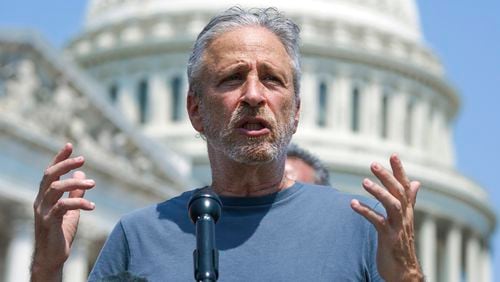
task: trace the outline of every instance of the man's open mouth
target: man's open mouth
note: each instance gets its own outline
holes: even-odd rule
[[[270,133],[271,132],[270,127],[268,122],[261,118],[246,118],[241,121],[236,127],[239,133],[246,136],[251,137],[258,137],[266,135]]]

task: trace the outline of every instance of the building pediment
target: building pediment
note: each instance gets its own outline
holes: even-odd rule
[[[99,169],[134,182],[152,196],[171,196],[175,190],[185,190],[191,169],[189,161],[164,146],[160,146],[149,139],[145,138],[126,121],[117,110],[106,101],[106,93],[96,81],[89,77],[59,51],[51,47],[35,33],[27,32],[0,32],[0,127],[2,132],[21,139],[38,140],[49,140],[49,143],[59,146],[67,142],[72,142],[78,153],[86,156],[87,160]]]

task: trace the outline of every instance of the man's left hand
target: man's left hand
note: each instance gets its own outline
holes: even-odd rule
[[[371,164],[371,171],[380,181],[384,187],[381,186],[368,179],[364,179],[362,184],[365,190],[374,196],[377,200],[381,202],[387,213],[387,218],[381,215],[357,200],[352,200],[351,207],[374,225],[378,233],[377,263],[379,274],[387,281],[423,281],[423,275],[420,269],[415,250],[414,227],[414,209],[417,193],[420,186],[419,182],[409,180],[404,170],[402,163],[397,155],[393,154],[390,158],[391,172],[378,163]]]

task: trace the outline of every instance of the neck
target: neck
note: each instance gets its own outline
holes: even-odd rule
[[[240,163],[228,158],[220,152],[216,152],[209,146],[209,155],[212,172],[212,187],[217,194],[224,196],[251,197],[258,196],[262,196],[278,192],[288,188],[294,184],[294,181],[284,176],[285,154],[281,154],[277,159],[267,163],[259,164],[246,164]]]

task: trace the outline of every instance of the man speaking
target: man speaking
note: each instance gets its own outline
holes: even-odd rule
[[[192,125],[206,140],[213,180],[210,188],[217,193],[223,204],[222,215],[216,226],[216,244],[219,251],[219,281],[422,281],[423,277],[415,254],[413,223],[414,206],[419,183],[408,179],[397,155],[390,156],[391,171],[376,163],[371,164],[371,171],[385,188],[366,178],[361,185],[379,201],[378,202],[328,189],[292,181],[284,175],[287,146],[299,123],[300,95],[299,28],[275,9],[250,9],[232,8],[213,18],[198,36],[188,63],[189,92],[187,98],[187,108]],[[130,213],[119,221],[107,240],[89,277],[93,281],[123,273],[153,281],[193,281],[193,251],[196,245],[195,231],[187,212],[187,203],[196,189],[164,202]],[[46,170],[34,205],[36,243],[32,269],[32,281],[60,281],[63,266],[68,256],[76,232],[80,210],[93,210],[94,204],[83,198],[84,191],[93,188],[95,183],[77,170],[70,179],[60,180],[61,176],[83,165],[84,157],[71,158],[72,146],[67,144]],[[62,197],[66,191],[70,197]]]

